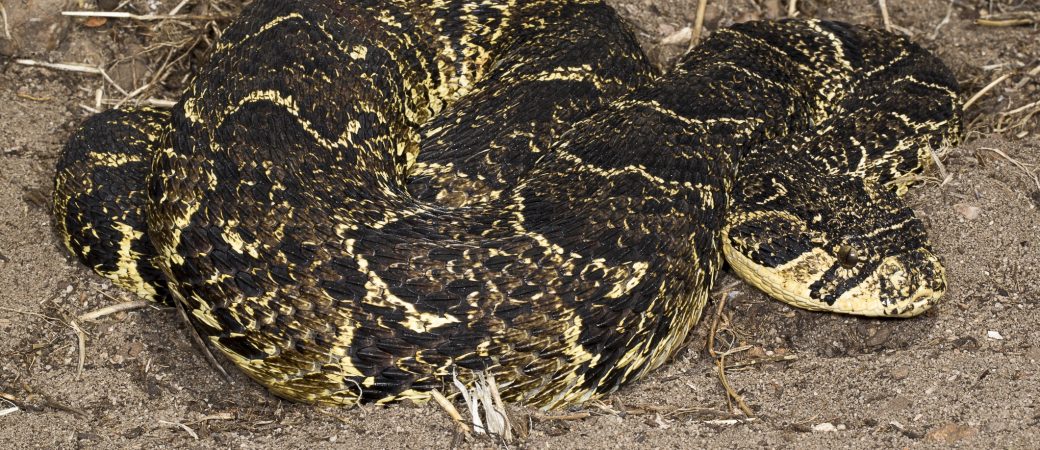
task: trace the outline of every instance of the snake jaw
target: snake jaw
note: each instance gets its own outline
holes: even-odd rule
[[[741,249],[728,234],[724,234],[723,250],[727,261],[739,276],[771,297],[802,309],[874,317],[912,317],[922,313],[938,302],[946,288],[945,271],[937,256],[925,247],[904,253],[886,256],[874,256],[882,261],[871,266],[851,268],[844,267],[841,255],[827,251],[818,246],[810,248],[796,258],[774,267],[758,263]]]
[[[834,311],[864,316],[909,318],[919,315],[938,303],[946,288],[945,273],[943,266],[932,252],[926,249],[920,249],[904,255],[887,256],[873,271],[868,277],[854,287],[842,293],[833,304]]]

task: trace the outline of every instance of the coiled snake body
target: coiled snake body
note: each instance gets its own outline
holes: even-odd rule
[[[600,1],[257,1],[231,26],[173,111],[114,110],[93,117],[72,137],[59,162],[54,201],[56,224],[69,249],[95,271],[150,299],[179,302],[202,335],[247,374],[285,398],[322,403],[424,399],[453,375],[467,382],[479,371],[492,372],[507,399],[547,407],[585,401],[642,376],[671,356],[698,320],[724,256],[741,276],[782,300],[808,308],[868,315],[914,316],[934,303],[946,287],[942,267],[928,247],[923,227],[899,197],[936,148],[954,137],[960,122],[955,82],[941,62],[905,39],[870,29],[827,21],[752,22],[717,31],[664,76],[655,77],[631,35]]]

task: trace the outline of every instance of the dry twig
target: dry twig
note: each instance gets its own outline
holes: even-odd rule
[[[27,397],[21,400],[17,399],[12,395],[0,392],[0,397],[26,410],[42,407],[49,408],[72,414],[80,418],[89,418],[88,414],[80,409],[64,404],[53,399],[45,394],[36,394],[31,387],[23,383],[22,387],[27,393]]]
[[[80,418],[85,419],[90,416],[84,411],[79,409],[56,401],[44,395],[44,401],[39,405],[72,414]]]

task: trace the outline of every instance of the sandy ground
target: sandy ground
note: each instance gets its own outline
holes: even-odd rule
[[[515,411],[530,433],[516,446],[538,448],[605,447],[943,447],[1035,447],[1040,435],[1040,344],[1034,336],[1040,324],[1040,188],[1027,172],[1040,162],[1039,109],[1014,110],[1040,99],[1040,33],[1035,26],[993,28],[972,24],[981,15],[1040,9],[1036,2],[965,0],[889,1],[892,21],[947,61],[962,81],[966,98],[1002,74],[1011,75],[969,108],[967,142],[945,153],[946,182],[928,182],[908,198],[931,231],[934,245],[946,261],[951,286],[943,304],[914,320],[871,320],[803,312],[772,301],[728,275],[718,285],[732,287],[733,297],[724,307],[717,348],[753,347],[730,361],[789,358],[729,370],[729,381],[754,412],[756,420],[717,421],[742,416],[729,406],[705,343],[712,314],[695,331],[686,350],[654,374],[598,404],[555,413],[590,416],[580,420],[546,420]],[[52,230],[48,210],[53,168],[60,146],[95,102],[94,90],[105,86],[107,99],[122,97],[98,76],[21,66],[13,58],[104,65],[116,83],[131,88],[146,84],[163,47],[139,58],[127,58],[159,40],[154,28],[178,25],[117,21],[100,24],[59,18],[57,11],[76,8],[76,1],[3,0],[11,40],[0,28],[0,398],[0,448],[420,448],[452,446],[495,447],[504,444],[489,438],[460,439],[447,416],[434,405],[401,405],[353,410],[310,407],[276,399],[234,370],[226,382],[192,344],[176,311],[148,308],[80,324],[85,336],[84,367],[79,374],[77,336],[70,323],[79,314],[133,299],[67,257]],[[695,0],[618,0],[610,2],[634,25],[649,54],[663,67],[688,45]],[[786,2],[740,0],[710,2],[704,25],[708,31],[736,21],[782,15]],[[881,25],[876,2],[846,0],[799,1],[799,15]],[[186,73],[205,53],[206,39],[170,75],[147,92],[148,96],[173,98]],[[132,1],[130,10],[140,13],[166,13],[180,1]],[[191,0],[181,12],[202,13],[200,2]]]

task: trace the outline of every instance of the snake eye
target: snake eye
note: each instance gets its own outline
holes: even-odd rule
[[[857,265],[861,260],[855,250],[851,246],[842,244],[839,248],[836,256],[842,267],[846,269],[850,269]]]

